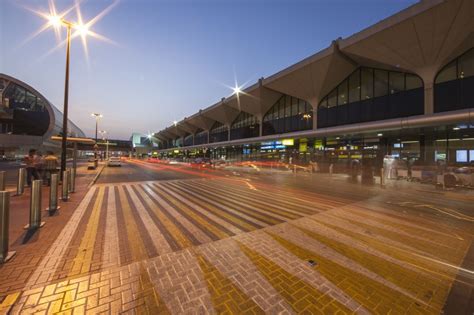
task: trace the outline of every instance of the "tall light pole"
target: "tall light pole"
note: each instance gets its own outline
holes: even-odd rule
[[[102,136],[102,140],[106,141],[106,148],[105,159],[107,162],[108,158],[108,154],[109,156],[108,150],[109,142],[107,137],[105,135],[108,133],[104,130],[100,131],[100,132]]]
[[[67,37],[66,60],[65,81],[64,96],[63,119],[62,131],[61,152],[61,168],[60,175],[61,179],[66,168],[67,148],[67,137],[68,131],[67,133],[68,123],[68,104],[69,82],[69,70],[70,52],[71,34],[71,30],[72,24],[69,22],[62,19],[59,22],[67,26]]]
[[[55,29],[56,34],[59,36],[60,28],[65,26],[67,30],[66,49],[66,64],[65,79],[63,117],[61,144],[61,163],[60,161],[61,170],[60,174],[61,178],[66,167],[67,147],[68,125],[68,111],[69,77],[70,52],[71,40],[76,37],[81,36],[86,55],[87,57],[87,48],[86,37],[91,36],[97,39],[110,42],[111,41],[107,38],[90,30],[91,27],[110,11],[111,8],[117,4],[117,1],[115,1],[95,17],[88,22],[84,23],[83,21],[78,2],[70,8],[62,12],[57,12],[54,2],[54,0],[49,1],[49,12],[44,12],[38,11],[32,8],[26,8],[44,19],[48,22],[44,25],[28,39],[30,40],[51,27]],[[74,22],[67,21],[64,17],[74,9],[76,9],[78,21]],[[55,48],[53,50],[62,46],[62,43]]]
[[[97,143],[98,139],[98,125],[99,119],[103,117],[103,115],[98,113],[92,113],[91,116],[94,117],[95,117],[96,124],[95,127],[95,140],[96,144],[94,146],[94,156],[97,163],[97,151],[98,147]]]

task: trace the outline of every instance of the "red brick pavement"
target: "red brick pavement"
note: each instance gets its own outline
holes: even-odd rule
[[[21,196],[14,196],[14,192],[11,193],[10,214],[10,237],[9,242],[11,251],[16,251],[16,255],[7,263],[0,266],[0,300],[8,294],[19,290],[23,288],[27,280],[59,234],[86,193],[89,185],[100,169],[93,171],[87,170],[85,166],[77,168],[76,186],[75,193],[70,194],[70,200],[66,202],[59,201],[60,210],[51,217],[47,211],[42,211],[42,219],[46,224],[41,228],[33,233],[23,229],[29,220],[30,189],[25,187],[25,193]],[[49,187],[43,187],[42,194],[42,209],[48,208]]]

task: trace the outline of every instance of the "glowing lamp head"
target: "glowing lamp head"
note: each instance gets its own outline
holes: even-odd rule
[[[62,22],[61,19],[61,17],[56,15],[52,15],[48,16],[48,21],[50,25],[56,28],[60,27]]]
[[[89,27],[85,24],[78,24],[73,27],[77,30],[77,31],[81,37],[84,37],[88,35],[89,33]]]
[[[240,87],[237,86],[233,88],[233,93],[236,94],[240,94],[242,92]]]
[[[149,133],[147,136],[148,139],[151,139],[152,137],[151,133],[150,135]]]
[[[177,121],[173,121],[174,126],[177,126]]]

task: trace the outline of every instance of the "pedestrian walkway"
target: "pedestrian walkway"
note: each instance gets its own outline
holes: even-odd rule
[[[36,268],[20,290],[8,293],[0,306],[15,313],[89,311],[89,313],[134,311],[138,313],[287,313],[389,313],[440,313],[473,236],[472,231],[454,228],[435,220],[392,211],[383,206],[349,202],[343,198],[332,198],[318,194],[277,188],[271,190],[244,180],[219,179],[160,181],[93,186],[85,196],[45,255],[36,262]]]

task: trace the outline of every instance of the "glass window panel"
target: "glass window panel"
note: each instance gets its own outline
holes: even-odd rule
[[[299,101],[301,101],[297,98],[294,98],[293,96],[292,101],[291,112],[291,116],[297,116],[300,111],[298,107]]]
[[[328,108],[329,108],[333,107],[337,105],[337,89],[334,89],[328,96]]]
[[[14,97],[14,101],[19,103],[23,103],[25,102],[26,90],[18,86],[16,86],[15,89]]]
[[[362,68],[361,71],[361,96],[362,100],[369,99],[373,97],[373,71],[372,69]]]
[[[411,74],[406,74],[406,90],[410,90],[420,88],[423,86],[422,80],[418,76]]]
[[[284,116],[285,102],[285,98],[282,98],[280,101],[278,112],[278,114],[277,118],[280,119],[278,118],[283,118]]]
[[[348,82],[349,81],[345,80],[338,86],[338,105],[340,105],[347,104],[348,100]]]
[[[404,91],[405,87],[404,86],[404,73],[394,72],[390,72],[389,76],[390,78],[390,84],[389,82],[390,88],[390,94],[393,94],[402,91]]]
[[[29,108],[32,109],[36,106],[36,96],[28,91],[26,93],[26,103],[27,103]]]
[[[388,93],[388,72],[384,70],[380,70],[376,69],[375,71],[374,69],[374,76],[375,80],[374,85],[374,97],[378,97],[387,95]]]
[[[437,76],[435,82],[436,83],[440,83],[454,80],[457,78],[456,69],[456,61],[454,61],[449,64],[443,69],[441,71]]]
[[[474,76],[474,48],[469,51],[460,57],[459,56],[458,65],[458,77],[461,78],[467,77]]]
[[[285,118],[290,117],[291,115],[291,103],[293,98],[289,96],[286,97],[285,110]]]
[[[322,101],[320,102],[319,107],[320,108],[327,108],[327,97],[324,97]]]
[[[357,70],[350,76],[349,81],[349,102],[355,102],[360,101],[360,70]]]

